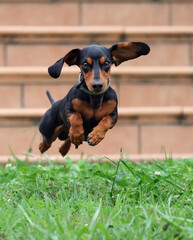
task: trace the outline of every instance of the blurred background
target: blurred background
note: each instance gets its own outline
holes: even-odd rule
[[[119,100],[119,120],[115,127],[106,134],[106,138],[97,146],[92,148],[86,142],[76,150],[72,147],[69,155],[80,154],[119,155],[120,148],[129,155],[143,158],[162,152],[164,148],[167,153],[186,155],[193,153],[193,0],[186,0],[95,0],[12,0],[6,1],[0,0],[0,144],[0,156],[10,155],[10,147],[15,154],[21,154],[31,149],[33,154],[39,154],[38,145],[42,139],[37,129],[40,118],[50,105],[45,92],[48,88],[55,100],[63,98],[71,87],[78,81],[79,68],[64,66],[63,72],[60,78],[56,80],[51,78],[46,69],[73,48],[82,48],[88,45],[98,44],[110,47],[113,43],[128,41],[139,41],[146,42],[151,48],[150,54],[124,63],[117,68],[113,66],[111,76],[112,81],[111,86],[116,90]],[[59,141],[54,143],[52,148],[46,154],[58,154]]]

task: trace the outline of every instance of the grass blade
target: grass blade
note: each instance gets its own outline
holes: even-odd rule
[[[115,183],[116,178],[120,164],[121,160],[119,160],[117,166],[114,179],[113,182],[110,193],[110,194],[112,200],[113,194],[113,190]]]
[[[98,207],[92,219],[89,227],[89,231],[92,232],[94,229],[96,225],[97,221],[100,211],[102,202],[100,198],[100,202]]]

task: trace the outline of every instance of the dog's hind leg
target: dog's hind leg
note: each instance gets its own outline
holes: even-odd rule
[[[43,140],[39,145],[39,149],[41,153],[43,153],[48,150],[51,146],[51,145],[61,133],[63,131],[67,128],[66,127],[65,125],[59,125],[61,126],[57,126],[54,131],[53,135],[50,141],[49,142],[48,144],[43,138]]]
[[[64,156],[68,153],[68,152],[70,149],[71,145],[71,141],[69,135],[68,137],[62,145],[60,146],[59,151],[63,157]]]
[[[51,144],[47,144],[45,140],[43,139],[41,143],[39,145],[39,149],[41,153],[43,153],[48,150],[51,146]]]

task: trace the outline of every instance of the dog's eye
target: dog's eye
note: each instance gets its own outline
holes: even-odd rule
[[[85,62],[81,65],[85,68],[87,68],[89,66],[87,62]]]
[[[104,67],[109,67],[110,63],[107,61],[105,61],[104,65],[106,66]]]

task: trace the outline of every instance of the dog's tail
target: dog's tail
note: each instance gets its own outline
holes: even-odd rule
[[[47,90],[46,89],[46,93],[51,104],[53,105],[54,101],[55,102],[52,97],[49,91]]]

